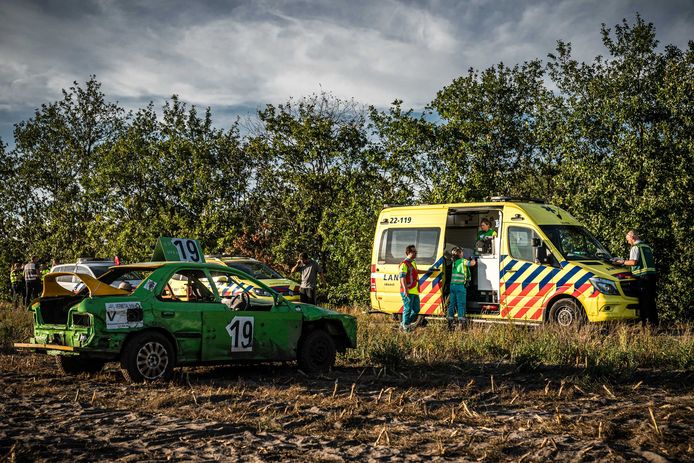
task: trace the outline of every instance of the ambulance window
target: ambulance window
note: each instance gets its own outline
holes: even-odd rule
[[[418,253],[417,262],[421,264],[430,265],[436,261],[440,231],[438,228],[413,228],[395,229],[391,228],[383,232],[380,245],[379,254],[379,262],[383,262],[387,264],[396,264],[401,262],[405,257],[404,253],[407,246],[413,244],[416,246]]]
[[[508,238],[509,250],[511,256],[517,259],[528,261],[534,261],[533,238],[540,238],[535,231],[529,228],[509,226]]]

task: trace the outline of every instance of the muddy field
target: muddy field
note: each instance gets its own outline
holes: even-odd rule
[[[520,373],[505,365],[463,364],[442,370],[411,367],[398,372],[343,366],[319,378],[308,378],[291,365],[183,369],[172,384],[150,386],[125,384],[114,363],[98,376],[62,377],[56,373],[50,357],[26,354],[0,355],[0,458],[11,461],[102,460],[136,461],[240,459],[246,461],[530,461],[694,461],[694,401],[692,372],[645,372],[610,382],[583,379],[571,371],[547,370]]]

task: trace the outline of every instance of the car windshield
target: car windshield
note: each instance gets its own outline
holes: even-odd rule
[[[560,253],[563,255],[566,260],[608,259],[612,257],[609,252],[605,249],[597,239],[592,236],[588,230],[580,226],[569,226],[547,225],[540,227]]]
[[[241,262],[230,261],[226,263],[228,266],[248,274],[257,279],[280,279],[284,277],[268,266],[260,262],[249,262],[251,261]]]

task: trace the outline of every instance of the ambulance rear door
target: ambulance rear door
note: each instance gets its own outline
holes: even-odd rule
[[[418,269],[420,288],[420,315],[432,314],[440,307],[445,267],[443,255],[446,208],[428,209],[414,209],[400,210],[395,208],[381,213],[375,239],[377,246],[374,250],[372,269],[372,307],[378,303],[378,310],[389,313],[401,313],[403,304],[400,292],[400,264],[405,257],[405,248],[409,245],[415,245],[418,252],[416,261]]]

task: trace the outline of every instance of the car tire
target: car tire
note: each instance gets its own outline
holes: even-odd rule
[[[103,368],[106,362],[103,360],[82,358],[78,356],[70,356],[58,355],[56,358],[56,364],[59,371],[66,375],[75,375],[83,373],[94,374],[100,372]]]
[[[334,339],[325,331],[321,329],[317,329],[308,333],[300,342],[298,352],[298,363],[300,368],[307,373],[314,373],[327,371],[334,366],[336,358],[336,347]]]
[[[121,371],[126,380],[130,382],[142,382],[167,381],[172,378],[175,361],[175,355],[173,347],[169,340],[161,333],[149,331],[137,335],[128,341],[122,352],[121,359]]]
[[[565,298],[554,303],[551,308],[550,315],[551,322],[559,326],[566,328],[577,328],[585,324],[586,320],[585,312],[576,300]]]

